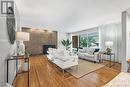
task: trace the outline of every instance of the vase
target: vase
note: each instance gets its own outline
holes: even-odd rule
[[[25,62],[23,65],[23,69],[24,71],[28,71],[28,62]]]

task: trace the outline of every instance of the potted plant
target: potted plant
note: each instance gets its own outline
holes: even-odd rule
[[[107,48],[106,51],[107,54],[111,54],[112,49],[111,48]]]
[[[28,57],[32,54],[30,52],[27,48],[27,46],[25,46],[25,53],[24,57],[26,58],[30,58]]]
[[[66,50],[69,50],[70,48],[70,46],[72,42],[70,41],[69,40],[69,39],[65,40],[62,40],[61,42],[63,46],[64,46]]]

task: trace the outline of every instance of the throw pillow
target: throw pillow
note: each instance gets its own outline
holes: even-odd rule
[[[93,55],[93,54],[95,50],[94,48],[88,48],[87,51],[88,54]]]
[[[77,50],[82,53],[85,53],[85,51],[86,50],[82,49]]]
[[[95,52],[99,52],[100,49],[98,48],[97,47],[93,53],[94,55]]]

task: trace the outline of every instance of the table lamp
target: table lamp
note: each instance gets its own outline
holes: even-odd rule
[[[106,41],[105,44],[107,53],[110,54],[112,50],[113,42],[114,41]]]

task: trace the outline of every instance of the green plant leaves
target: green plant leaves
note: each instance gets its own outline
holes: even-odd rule
[[[68,38],[67,40],[63,40],[60,42],[64,45],[62,46],[65,46],[66,50],[69,50],[70,46],[72,42],[71,41],[70,42]]]
[[[96,43],[96,41],[93,36],[88,36],[90,37],[80,37],[80,46],[83,47],[91,47],[93,43],[94,45]]]

